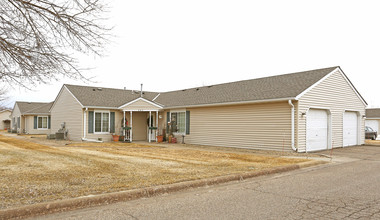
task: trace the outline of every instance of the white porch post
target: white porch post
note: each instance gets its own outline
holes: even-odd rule
[[[87,114],[86,115],[87,111],[85,109],[83,116],[84,119],[83,122],[84,120],[83,129],[84,127],[83,132],[83,137],[86,138],[86,130],[87,130],[86,126],[87,122],[86,124],[87,120],[87,116],[86,118]]]
[[[125,129],[126,124],[125,121],[126,123],[125,110],[123,110],[123,121],[122,128],[123,130],[124,142],[126,138],[126,127]]]
[[[149,140],[149,144],[151,141],[151,129],[150,128],[152,127],[151,122],[151,111],[149,111],[149,124],[148,122],[149,126],[148,124],[149,128],[148,126]]]
[[[130,133],[130,141],[131,143],[133,139],[132,136],[132,111],[130,111],[130,128],[131,126]]]
[[[157,127],[155,137],[155,139],[157,143],[158,129],[158,111],[156,111],[156,129]]]

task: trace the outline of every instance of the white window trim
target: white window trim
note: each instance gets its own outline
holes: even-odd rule
[[[172,121],[172,113],[185,113],[185,131],[183,132],[173,132],[174,135],[186,135],[186,120],[187,122],[186,117],[186,109],[184,110],[180,109],[182,110],[176,110],[170,111],[170,121]]]
[[[48,130],[49,128],[49,120],[48,116],[37,116],[37,130]],[[39,128],[39,120],[38,119],[41,118],[47,118],[46,121],[47,119],[47,123],[46,126],[48,127],[44,128]]]
[[[110,111],[101,111],[97,110],[99,111],[94,111],[93,122],[94,122],[93,124],[93,128],[94,134],[110,134],[110,120],[111,122],[110,115]],[[96,127],[96,122],[95,117],[96,113],[107,113],[109,114],[108,123],[108,132],[96,132],[95,125]],[[103,126],[102,123],[103,114],[101,114],[101,131]]]

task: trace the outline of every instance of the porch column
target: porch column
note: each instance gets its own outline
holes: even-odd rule
[[[149,138],[148,136],[149,142],[150,144],[151,140],[151,129],[150,128],[152,127],[151,122],[151,111],[149,111],[149,121],[148,125],[149,123],[148,127],[149,125],[148,132],[149,130],[148,134],[149,132]]]
[[[126,129],[125,128],[126,124],[125,121],[126,123],[125,110],[123,110],[123,120],[122,124],[123,122],[122,126],[124,139],[125,142],[126,136]]]
[[[86,124],[87,120],[87,114],[85,113],[87,113],[85,109],[83,116],[84,120],[83,121],[84,124],[83,125],[84,130],[83,128],[83,137],[86,138],[86,134],[87,128],[86,126],[87,122]]]
[[[155,138],[157,143],[158,129],[158,111],[156,111],[156,124],[157,130],[156,128],[156,133],[155,136],[156,134]]]
[[[131,126],[130,133],[130,141],[131,143],[133,139],[132,136],[132,111],[130,111],[130,128]]]

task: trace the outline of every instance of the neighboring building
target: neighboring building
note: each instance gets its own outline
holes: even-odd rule
[[[3,109],[5,110],[0,110],[0,130],[6,130],[10,129],[10,120],[11,110],[7,109]]]
[[[380,125],[380,108],[369,108],[367,109],[366,110],[366,116],[365,125],[372,128],[374,130],[378,132],[379,135]]]
[[[21,102],[17,101],[15,104],[11,114],[11,118],[12,122],[11,125],[13,130],[20,134],[50,134],[50,125],[51,119],[49,110],[53,102],[48,103],[32,102]]]
[[[63,85],[50,111],[52,116],[52,132],[56,132],[64,121],[68,130],[68,138],[74,140],[101,139],[107,141],[111,140],[111,133],[121,134],[124,123],[131,127],[131,141],[155,140],[157,134],[167,133],[168,129],[172,126],[175,135],[180,141],[183,135],[186,143],[193,144],[260,149],[283,150],[295,150],[300,152],[321,150],[345,146],[364,144],[364,122],[366,102],[352,84],[339,66],[322,69],[241,81],[161,93],[70,85]],[[153,131],[148,127],[159,127]]]

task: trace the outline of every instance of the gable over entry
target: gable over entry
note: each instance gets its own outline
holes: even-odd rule
[[[149,113],[148,122],[147,121],[148,131],[148,140],[149,142],[157,140],[158,130],[157,132],[158,122],[158,113],[163,107],[159,105],[142,97],[141,97],[134,100],[119,107],[119,109],[123,111],[123,135],[125,139],[131,142],[133,141],[133,131],[137,132],[137,126],[133,127],[133,112],[145,112]],[[129,123],[125,123],[129,120],[126,117],[126,112],[130,113]],[[155,111],[155,120],[153,120],[153,115]],[[141,122],[134,122],[137,123],[145,123],[145,121]],[[141,130],[144,132],[144,129]]]

